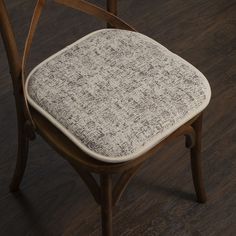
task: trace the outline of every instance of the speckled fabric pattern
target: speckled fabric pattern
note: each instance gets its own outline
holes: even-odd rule
[[[115,29],[104,29],[93,32],[44,61],[31,72],[27,79],[27,96],[29,103],[49,119],[77,145],[94,158],[109,162],[121,162],[136,158],[148,150],[204,109],[210,101],[210,87],[205,77],[193,66],[181,58],[174,54],[152,39],[139,33]]]

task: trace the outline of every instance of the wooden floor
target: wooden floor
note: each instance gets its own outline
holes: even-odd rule
[[[195,196],[191,176],[188,150],[186,150],[182,139],[177,140],[173,143],[159,151],[151,160],[147,161],[139,173],[133,180],[115,210],[114,219],[114,236],[180,235],[232,236],[236,235],[236,0],[119,0],[120,5],[119,10],[121,15],[139,31],[155,39],[190,62],[202,71],[210,82],[212,89],[212,100],[205,113],[203,139],[203,149],[205,180],[209,201],[205,204],[199,204],[195,202]],[[0,39],[0,180],[0,236],[50,235],[79,236],[100,235],[100,211],[83,183],[72,168],[40,138],[35,142],[31,144],[29,162],[20,192],[14,195],[9,192],[8,188],[14,168],[16,155],[16,119],[13,96],[3,44]],[[93,18],[62,7],[49,4],[43,15],[36,38],[31,57],[31,66],[35,65],[43,59],[61,48],[88,33],[104,26]],[[18,44],[22,50],[34,1],[28,0],[7,0],[16,33]],[[96,0],[99,4],[104,4],[104,0]]]

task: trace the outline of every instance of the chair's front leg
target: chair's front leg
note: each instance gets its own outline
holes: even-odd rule
[[[102,225],[102,232],[103,236],[111,236],[113,235],[112,230],[112,189],[112,176],[108,174],[102,174],[100,175],[101,189],[101,207]]]
[[[201,156],[201,145],[202,117],[202,113],[192,125],[195,131],[195,143],[194,147],[191,148],[191,165],[193,180],[194,185],[197,197],[198,202],[202,203],[206,202],[207,199],[203,181],[202,173]]]

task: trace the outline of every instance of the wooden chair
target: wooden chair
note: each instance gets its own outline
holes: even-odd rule
[[[203,186],[201,164],[201,141],[202,119],[202,112],[209,102],[210,96],[210,90],[208,86],[208,96],[204,102],[204,107],[196,114],[180,126],[175,128],[171,133],[167,134],[154,145],[149,147],[142,153],[132,158],[121,158],[118,160],[109,158],[102,160],[91,155],[79,146],[60,129],[43,114],[33,106],[29,102],[26,95],[25,74],[25,65],[36,28],[45,0],[38,0],[34,13],[25,47],[24,53],[22,58],[19,54],[14,35],[4,0],[0,0],[0,20],[1,32],[7,54],[14,91],[18,126],[18,150],[16,168],[10,187],[11,192],[17,191],[21,182],[25,170],[28,154],[28,150],[29,140],[35,140],[36,133],[43,137],[51,146],[69,162],[86,184],[93,196],[96,202],[101,206],[102,226],[102,231],[104,236],[112,236],[112,209],[119,200],[131,179],[144,162],[144,161],[153,156],[157,150],[167,143],[180,136],[185,136],[186,140],[186,147],[190,149],[191,153],[191,166],[194,186],[196,191],[198,201],[202,203],[206,202],[206,194]],[[116,16],[117,10],[117,4],[116,0],[107,0],[107,11],[85,1],[79,0],[56,0],[57,3],[73,8],[94,16],[107,22],[109,27],[119,28],[135,33],[133,28]],[[117,182],[113,184],[112,177],[115,173],[120,176]],[[94,178],[92,173],[100,175],[100,185]]]

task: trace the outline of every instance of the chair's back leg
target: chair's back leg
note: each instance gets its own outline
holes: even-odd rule
[[[198,202],[202,203],[206,202],[207,199],[203,181],[202,171],[201,158],[201,142],[202,124],[202,113],[192,125],[193,129],[194,128],[196,135],[195,139],[195,143],[194,147],[191,148],[191,165],[193,181],[197,197]]]
[[[29,142],[28,138],[25,134],[23,128],[19,127],[18,132],[18,147],[17,160],[15,170],[10,187],[10,191],[13,192],[17,191],[22,180],[25,170],[27,162],[28,156],[28,146]]]
[[[12,27],[7,9],[4,0],[0,0],[0,29],[2,37],[7,54],[12,81],[14,92],[16,107],[17,115],[18,137],[18,147],[17,162],[15,171],[13,179],[9,189],[12,191],[16,191],[18,188],[23,176],[26,164],[28,151],[28,139],[24,131],[24,126],[26,119],[24,113],[24,99],[22,94],[21,77],[21,58],[17,46],[14,33]]]
[[[117,0],[107,0],[106,6],[107,4],[106,8],[107,6],[107,11],[115,15],[117,15]],[[108,28],[112,28],[112,27],[108,22],[107,27]]]
[[[112,14],[117,15],[117,0],[107,0],[107,11],[111,12]]]
[[[111,236],[113,235],[112,228],[112,186],[112,179],[111,175],[107,174],[101,174],[100,178],[101,188],[101,206],[102,224],[102,235],[105,236]]]

